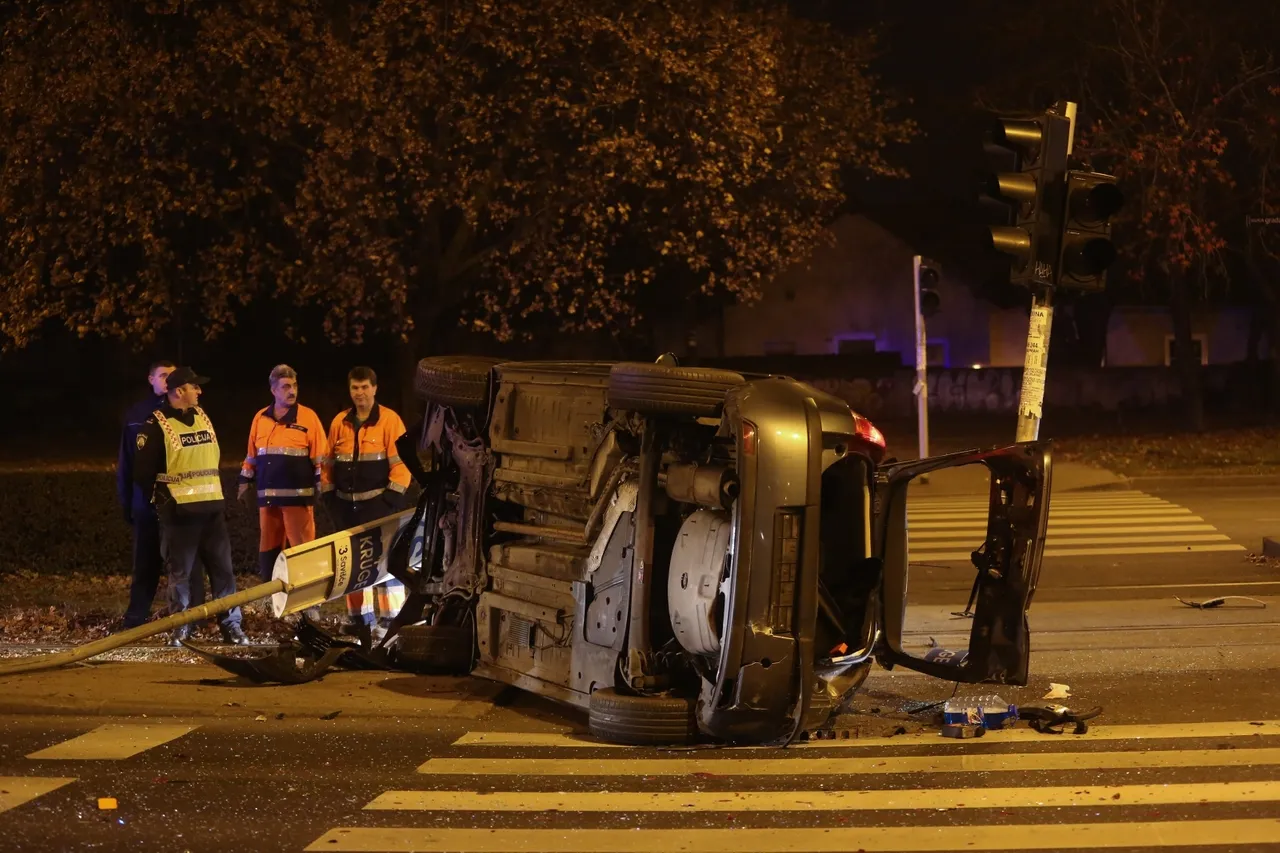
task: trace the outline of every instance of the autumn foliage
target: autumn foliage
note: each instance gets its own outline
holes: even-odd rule
[[[437,322],[464,323],[506,339],[533,320],[550,321],[563,330],[624,328],[636,321],[635,305],[646,292],[733,294],[750,300],[776,271],[812,251],[844,197],[840,174],[893,174],[885,149],[914,133],[867,71],[875,46],[870,38],[850,39],[762,4],[733,0],[368,0],[242,0],[213,4],[29,0],[13,8],[0,57],[0,281],[0,342],[22,347],[50,321],[87,333],[145,341],[176,314],[196,320],[212,337],[258,300],[279,299],[314,317],[334,341],[359,341],[371,328],[411,339]]]

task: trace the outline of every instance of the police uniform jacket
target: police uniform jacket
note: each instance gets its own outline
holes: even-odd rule
[[[169,514],[184,516],[201,515],[224,510],[224,499],[220,492],[216,498],[180,503],[172,499],[168,485],[157,481],[168,473],[168,456],[165,445],[168,439],[155,414],[175,419],[189,427],[194,427],[199,409],[181,411],[171,406],[166,402],[146,420],[136,440],[136,450],[133,468],[133,481],[155,506],[162,520]],[[207,438],[202,435],[200,440],[216,445],[217,438],[210,429]]]
[[[166,398],[162,395],[149,397],[133,405],[126,411],[118,453],[117,476],[117,488],[118,498],[126,520],[130,523],[153,512],[150,486],[140,488],[134,481],[135,456],[138,448],[138,439],[147,421],[155,411],[166,405]]]

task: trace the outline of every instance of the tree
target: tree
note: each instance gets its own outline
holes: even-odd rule
[[[844,199],[838,178],[842,163],[869,175],[894,173],[884,151],[913,134],[868,73],[872,40],[836,38],[825,28],[754,3],[725,0],[471,0],[467,2],[246,0],[195,9],[173,0],[143,15],[119,12],[86,43],[64,27],[84,26],[99,5],[82,0],[53,11],[33,2],[11,30],[25,47],[5,59],[0,92],[7,104],[0,147],[9,151],[0,180],[0,212],[10,225],[0,275],[19,274],[24,286],[4,297],[0,334],[20,345],[48,318],[59,317],[85,333],[148,335],[169,317],[179,293],[201,308],[210,335],[234,320],[236,306],[270,294],[319,319],[333,341],[358,341],[371,330],[400,336],[410,357],[424,349],[433,326],[463,321],[505,340],[539,317],[563,331],[628,328],[639,300],[675,280],[686,290],[754,299],[762,281],[824,240],[824,225]],[[22,165],[40,159],[54,139],[62,149],[37,183]],[[46,75],[43,64],[76,70]]]
[[[1117,241],[1130,279],[1144,291],[1161,295],[1170,306],[1188,427],[1198,432],[1205,427],[1199,361],[1193,354],[1192,317],[1196,301],[1227,285],[1228,232],[1241,209],[1238,177],[1243,163],[1233,149],[1249,97],[1275,75],[1276,67],[1264,50],[1251,49],[1244,34],[1251,28],[1269,32],[1241,8],[1230,11],[1189,0],[1096,0],[1070,7],[1071,23],[1050,16],[1040,19],[1045,34],[1058,33],[1029,79],[1043,81],[1040,87],[1079,92],[1082,103],[1075,152],[1085,164],[1118,175],[1128,201],[1116,219]]]

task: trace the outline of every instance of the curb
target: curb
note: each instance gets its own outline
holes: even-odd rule
[[[211,719],[245,719],[252,720],[262,714],[272,721],[283,712],[283,721],[320,720],[325,716],[320,707],[313,709],[283,710],[271,707],[256,708],[246,703],[238,707],[212,706],[207,703],[147,703],[125,700],[104,700],[100,702],[50,701],[0,701],[0,716],[108,716],[157,718],[168,717]],[[335,720],[384,719],[398,719],[415,716],[412,710],[402,708],[394,711],[382,711],[378,709],[342,710]],[[431,714],[433,719],[462,721],[473,719],[469,716],[452,714],[442,716],[436,711]]]
[[[1126,478],[1127,488],[1163,487],[1168,488],[1251,486],[1273,486],[1280,487],[1280,474],[1214,474],[1210,472],[1197,474],[1140,475]]]
[[[1135,487],[1132,480],[1123,477],[1120,481],[1073,487],[1054,487],[1053,492],[1071,493],[1109,492],[1133,490]]]

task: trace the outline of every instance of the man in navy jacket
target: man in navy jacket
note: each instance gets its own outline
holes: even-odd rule
[[[161,358],[149,366],[148,378],[151,394],[128,409],[124,417],[117,467],[117,493],[126,523],[133,527],[133,570],[129,605],[124,617],[124,629],[132,628],[147,622],[163,569],[163,562],[161,557],[159,524],[149,495],[134,483],[134,460],[138,445],[138,436],[146,422],[156,410],[165,406],[168,376],[175,368],[174,362]],[[203,571],[194,571],[191,580],[191,606],[197,606],[204,601]]]

